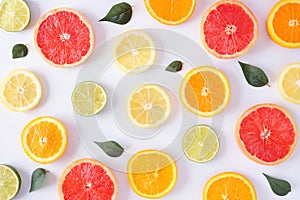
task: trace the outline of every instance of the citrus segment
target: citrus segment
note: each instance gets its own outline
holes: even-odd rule
[[[17,170],[14,168],[8,165],[0,164],[0,199],[3,200],[9,200],[14,198],[18,193],[20,189],[21,185],[21,178]]]

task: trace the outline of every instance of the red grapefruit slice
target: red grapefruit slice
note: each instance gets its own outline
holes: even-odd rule
[[[232,58],[240,56],[244,54],[249,51],[256,41],[258,36],[258,24],[256,19],[254,15],[248,7],[244,4],[239,1],[233,0],[221,0],[211,6],[205,13],[202,19],[201,26],[201,38],[203,42],[205,49],[213,55],[219,58]]]
[[[38,52],[47,63],[54,66],[63,68],[76,66],[82,64],[91,54],[94,48],[94,31],[89,21],[79,12],[69,8],[58,8],[50,11],[40,18],[35,28],[34,35],[34,40],[36,48]]]
[[[92,159],[85,158],[76,161],[69,165],[64,171],[60,178],[59,185],[58,184],[59,195],[61,200],[78,200],[82,199],[87,200],[113,200],[117,199],[117,195],[118,191],[117,183],[115,177],[109,168],[100,162]]]
[[[298,138],[298,134],[296,124],[290,114],[282,107],[272,104],[259,104],[250,108],[242,114],[237,123],[236,130],[236,137],[240,147],[249,158],[261,164],[268,165],[275,165],[283,162],[294,152]]]

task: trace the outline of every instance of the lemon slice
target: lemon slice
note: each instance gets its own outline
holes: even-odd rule
[[[0,99],[3,105],[9,109],[16,112],[24,112],[32,109],[37,106],[40,101],[42,94],[42,88],[39,80],[35,74],[27,70],[23,69],[16,69],[6,75],[6,76],[2,81],[0,85]]]
[[[216,155],[218,151],[219,147],[219,142],[217,134],[208,126],[204,125],[198,125],[191,127],[185,134],[183,139],[183,143],[182,145],[185,156],[192,161],[200,163],[209,161],[213,159]]]
[[[156,53],[155,46],[153,39],[146,32],[139,30],[133,30],[122,33],[117,39],[114,44],[113,49],[113,59],[116,66],[120,69],[126,73],[139,73],[144,71],[150,67],[154,62],[156,57]]]
[[[153,84],[143,84],[134,89],[129,96],[127,104],[127,109],[129,118],[134,125],[141,128],[155,128],[165,123],[169,116],[171,111],[171,106],[170,99],[168,95],[163,88],[157,85]]]
[[[0,5],[0,27],[6,31],[15,32],[23,30],[27,27],[30,21],[30,10],[28,6],[24,0],[3,0]]]
[[[3,200],[7,200],[11,199],[16,196],[20,189],[21,185],[21,179],[19,174],[16,169],[10,166],[6,165],[0,164],[0,199]]]

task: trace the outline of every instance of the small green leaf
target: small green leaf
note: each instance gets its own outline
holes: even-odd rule
[[[117,157],[121,156],[122,152],[123,154],[124,148],[114,141],[97,142],[96,141],[94,142],[108,155],[112,157]]]
[[[120,3],[115,5],[111,8],[106,16],[100,20],[98,21],[107,21],[122,25],[123,25],[129,22],[131,18],[132,14],[132,6],[125,2]]]
[[[28,52],[28,49],[26,45],[22,44],[17,44],[13,47],[12,51],[12,55],[13,59],[17,58],[21,58],[27,56]]]
[[[238,61],[241,67],[243,72],[246,79],[249,84],[255,87],[261,87],[266,85],[270,86],[269,84],[269,80],[267,76],[263,70],[255,66]]]
[[[291,193],[291,187],[290,183],[284,180],[275,178],[270,176],[263,173],[264,177],[265,176],[269,183],[273,192],[278,195],[280,196],[284,196],[288,194],[290,191]]]
[[[42,168],[38,168],[32,173],[31,182],[31,186],[29,192],[31,192],[35,190],[40,188],[44,182],[46,177],[46,174],[48,171]]]
[[[171,62],[165,70],[171,72],[178,72],[182,70],[182,65],[184,64],[180,61],[174,61],[172,62]]]

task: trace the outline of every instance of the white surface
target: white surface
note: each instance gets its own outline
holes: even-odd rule
[[[70,97],[75,84],[80,67],[69,69],[57,69],[46,64],[35,51],[33,41],[33,31],[35,24],[40,16],[51,9],[59,7],[71,7],[83,13],[91,22],[95,30],[96,44],[99,44],[109,38],[126,30],[138,28],[155,28],[168,29],[185,35],[200,44],[199,31],[200,20],[204,12],[214,1],[210,0],[198,0],[193,16],[184,24],[176,26],[169,26],[161,24],[152,18],[147,12],[142,1],[126,1],[134,5],[134,13],[131,21],[127,25],[121,26],[105,22],[101,23],[96,22],[106,14],[110,7],[121,1],[113,0],[104,0],[100,1],[90,0],[83,1],[77,0],[70,1],[64,0],[49,1],[27,0],[32,12],[31,25],[25,30],[18,33],[8,33],[0,30],[0,55],[1,59],[0,74],[0,80],[10,71],[17,68],[24,68],[34,71],[39,77],[42,83],[44,92],[42,100],[38,107],[31,111],[24,113],[13,113],[1,105],[0,110],[1,127],[0,136],[0,162],[15,166],[20,173],[23,181],[21,190],[16,199],[29,200],[37,200],[41,199],[50,200],[58,199],[57,186],[60,175],[66,166],[76,159],[90,156],[80,143],[76,128]],[[203,164],[196,164],[182,157],[177,160],[178,172],[178,181],[173,191],[161,199],[168,200],[181,200],[185,198],[192,200],[201,199],[203,187],[208,179],[215,174],[226,171],[233,171],[241,173],[248,177],[256,188],[258,199],[274,199],[279,198],[273,194],[261,173],[264,172],[268,174],[286,179],[292,184],[292,192],[283,199],[295,200],[300,198],[300,176],[298,171],[300,167],[298,145],[292,156],[284,163],[276,166],[268,167],[257,164],[248,159],[239,149],[235,140],[235,125],[238,118],[245,109],[257,103],[276,103],[288,109],[299,126],[300,122],[299,106],[287,102],[281,97],[277,88],[277,79],[282,68],[289,63],[299,61],[300,49],[289,49],[283,48],[271,41],[267,34],[265,24],[269,10],[277,0],[253,1],[243,0],[257,17],[259,24],[259,37],[255,46],[245,55],[237,59],[222,60],[211,57],[217,67],[223,71],[227,76],[231,85],[231,99],[227,108],[224,112],[224,124],[217,128],[220,135],[220,151],[213,161]],[[41,115],[51,115],[61,120],[65,125],[69,134],[69,143],[66,151],[62,157],[52,164],[42,165],[35,163],[26,156],[22,149],[20,142],[20,134],[23,127],[31,120]],[[269,76],[271,87],[253,88],[247,84],[237,63],[238,60],[261,66]],[[44,186],[40,189],[29,194],[30,176],[33,170],[38,167],[42,167],[50,170]],[[128,185],[126,173],[115,171],[119,187],[119,200],[126,200],[142,199],[134,194]],[[11,55],[11,49],[15,43],[26,43],[29,47],[29,55],[25,58],[12,60]],[[200,122],[206,123],[206,119],[199,118]],[[125,142],[126,138],[122,135],[121,139]]]

